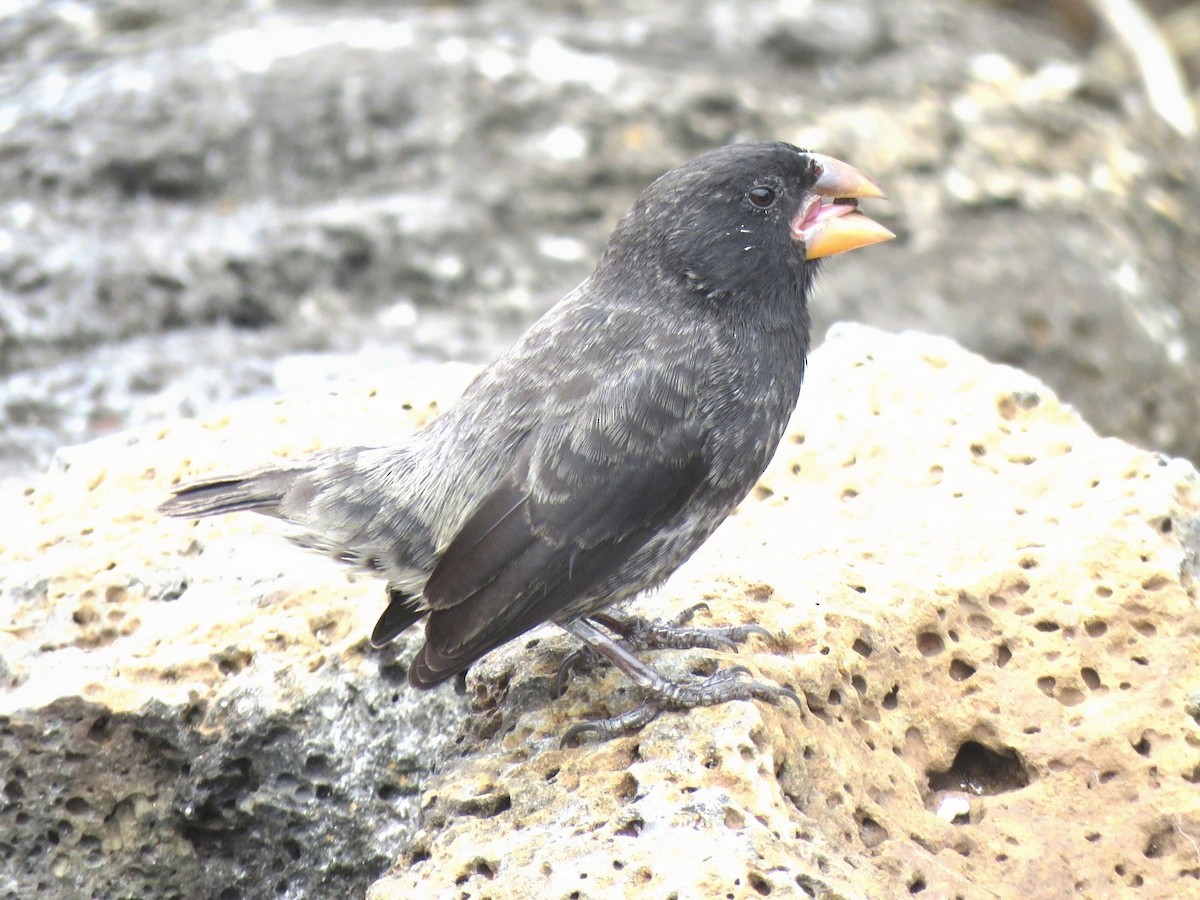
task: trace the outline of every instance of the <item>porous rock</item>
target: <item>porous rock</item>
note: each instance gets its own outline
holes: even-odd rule
[[[299,392],[277,401],[244,401],[205,421],[145,428],[61,452],[54,472],[28,481],[7,481],[0,490],[0,679],[0,897],[294,898],[361,896],[415,829],[420,791],[436,760],[459,731],[463,702],[449,689],[421,694],[408,690],[399,656],[412,652],[412,640],[380,654],[365,641],[384,603],[383,586],[374,578],[349,579],[342,568],[282,541],[274,522],[251,514],[200,521],[164,519],[154,511],[172,482],[205,473],[243,469],[333,443],[382,442],[417,426],[462,388],[470,366],[414,366],[399,378]]]
[[[547,628],[489,656],[470,675],[471,720],[449,689],[418,695],[400,683],[415,637],[378,656],[363,640],[381,606],[381,587],[282,542],[273,523],[250,514],[196,522],[159,519],[152,509],[177,477],[236,469],[337,443],[376,443],[428,419],[464,385],[467,368],[411,367],[270,402],[242,402],[205,421],[131,432],[63,453],[50,475],[0,487],[0,598],[7,627],[0,635],[5,690],[0,697],[0,896],[354,896],[398,858],[371,897],[837,896],[1184,896],[1200,878],[1200,756],[1195,473],[1192,466],[1098,436],[1031,375],[985,362],[944,339],[843,326],[813,356],[799,411],[779,453],[750,500],[666,587],[637,605],[662,616],[702,600],[701,623],[756,621],[782,637],[776,647],[755,637],[737,654],[665,651],[647,656],[665,672],[680,676],[738,662],[799,691],[805,708],[742,703],[661,716],[638,735],[563,749],[558,742],[570,724],[624,709],[638,698],[623,678],[599,668],[576,675],[562,700],[550,697],[550,682],[571,643]]]
[[[489,656],[467,679],[475,714],[460,757],[446,762],[424,788],[421,830],[390,873],[368,892],[372,900],[429,897],[935,897],[1189,896],[1200,890],[1200,720],[1195,699],[1200,683],[1200,615],[1194,595],[1199,518],[1193,466],[1099,436],[1033,376],[984,361],[945,339],[841,325],[813,357],[801,403],[783,445],[754,494],[664,590],[639,602],[641,612],[664,615],[703,600],[700,622],[757,622],[781,637],[778,647],[754,638],[738,655],[663,651],[651,657],[667,673],[710,672],[714,656],[797,689],[805,705],[742,703],[662,715],[637,735],[563,749],[559,739],[572,723],[622,710],[637,699],[621,676],[600,668],[575,678],[563,699],[552,701],[549,687],[569,642],[540,631]]]

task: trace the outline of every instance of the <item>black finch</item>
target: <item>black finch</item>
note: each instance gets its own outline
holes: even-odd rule
[[[845,163],[780,142],[733,144],[701,155],[655,180],[618,223],[592,273],[473,381],[455,405],[418,432],[391,446],[339,449],[241,474],[181,486],[160,510],[173,516],[196,517],[246,510],[281,518],[299,528],[298,542],[387,579],[388,604],[371,638],[379,646],[424,618],[425,641],[408,669],[411,686],[427,689],[463,672],[484,654],[547,621],[560,625],[643,687],[646,701],[618,716],[573,727],[564,740],[589,731],[609,735],[641,727],[663,708],[684,708],[741,699],[797,699],[787,688],[755,681],[739,666],[687,683],[668,680],[631,652],[643,647],[727,646],[763,629],[754,625],[702,628],[623,617],[610,607],[664,581],[704,542],[755,484],[777,447],[798,397],[810,342],[809,295],[822,258],[891,238],[889,231],[857,211],[857,199],[883,196],[874,183]]]

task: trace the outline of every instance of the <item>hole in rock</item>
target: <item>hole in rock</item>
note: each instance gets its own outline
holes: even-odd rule
[[[939,654],[944,650],[944,642],[941,636],[933,632],[923,632],[917,636],[917,646],[919,651],[922,655],[927,657]]]
[[[461,803],[460,808],[461,813],[481,818],[491,818],[508,811],[511,807],[511,796],[505,792],[498,792],[471,798]]]
[[[1107,631],[1107,624],[1101,620],[1089,620],[1085,625],[1085,633],[1089,636],[1094,638],[1103,636]]]
[[[479,858],[472,863],[472,868],[475,873],[489,880],[495,878],[495,867],[486,860]]]
[[[404,794],[403,789],[398,785],[389,782],[385,782],[378,785],[376,789],[376,795],[382,802],[391,802]]]
[[[1179,833],[1173,825],[1159,830],[1149,837],[1143,849],[1143,855],[1147,858],[1157,858],[1169,855],[1175,851],[1176,838]]]
[[[968,663],[960,659],[955,659],[950,663],[949,673],[951,678],[956,681],[964,681],[970,678],[976,673],[976,669]]]
[[[615,834],[623,836],[635,837],[640,834],[644,826],[644,822],[639,816],[633,816],[627,820],[624,824],[617,828]]]
[[[1029,785],[1029,776],[1018,754],[1011,747],[995,751],[975,741],[967,741],[960,747],[951,766],[945,771],[927,770],[928,785],[931,791],[961,790],[980,795],[994,795],[1024,788]]]
[[[771,885],[760,875],[756,873],[749,873],[747,880],[751,887],[759,894],[766,897],[772,893]]]
[[[406,666],[400,662],[395,660],[383,661],[381,660],[378,667],[378,674],[384,682],[390,685],[407,685],[407,679],[408,675]]]
[[[108,739],[109,716],[101,715],[93,722],[88,732],[88,737],[93,740],[98,742],[102,742]]]
[[[1081,704],[1085,699],[1083,692],[1076,688],[1072,687],[1067,687],[1058,692],[1056,699],[1065,706],[1075,706]]]
[[[889,836],[887,830],[872,818],[859,812],[860,839],[866,847],[873,848],[884,842]]]
[[[332,775],[329,761],[327,757],[321,754],[313,754],[306,757],[304,769],[306,775],[312,778],[327,779]]]
[[[978,613],[968,616],[968,624],[971,630],[976,637],[986,637],[990,636],[993,630],[993,623],[990,617]]]

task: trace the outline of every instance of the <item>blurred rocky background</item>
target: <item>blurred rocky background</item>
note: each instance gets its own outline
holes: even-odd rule
[[[837,318],[949,334],[990,357],[1037,372],[1102,431],[1193,458],[1200,452],[1197,349],[1200,345],[1200,155],[1186,115],[1200,65],[1200,5],[1178,2],[785,0],[379,2],[272,0],[15,0],[0,23],[0,475],[43,470],[57,448],[149,421],[197,414],[230,397],[279,391],[407,360],[484,362],[585,274],[617,216],[648,181],[683,158],[726,141],[780,137],[846,158],[875,176],[893,200],[875,211],[901,239],[852,263],[831,266],[815,306],[818,335]],[[1136,12],[1163,43],[1146,45]],[[1172,107],[1172,67],[1183,76]]]

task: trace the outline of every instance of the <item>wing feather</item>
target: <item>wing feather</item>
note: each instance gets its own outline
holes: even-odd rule
[[[408,674],[415,687],[429,687],[451,677],[494,648],[572,608],[678,514],[707,477],[699,430],[677,419],[654,423],[654,435],[638,434],[623,454],[587,452],[587,441],[527,439],[512,470],[481,503],[443,553],[424,589],[431,611],[426,626],[426,642]]]

